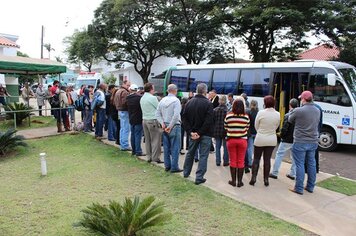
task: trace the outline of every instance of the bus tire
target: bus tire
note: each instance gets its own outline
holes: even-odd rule
[[[320,134],[319,141],[319,150],[321,151],[325,151],[329,152],[334,151],[337,147],[337,141],[335,132],[332,128],[328,127],[322,127]]]

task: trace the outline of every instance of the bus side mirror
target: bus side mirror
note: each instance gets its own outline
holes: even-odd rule
[[[336,84],[336,75],[332,73],[328,73],[330,74],[327,74],[327,81],[329,86],[335,86]]]

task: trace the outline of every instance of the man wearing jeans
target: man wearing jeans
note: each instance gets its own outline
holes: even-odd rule
[[[156,117],[158,121],[161,125],[163,130],[163,138],[164,158],[165,170],[172,173],[181,172],[184,171],[180,169],[178,164],[180,147],[181,147],[181,119],[180,115],[181,109],[181,104],[178,98],[176,97],[177,93],[177,86],[174,84],[170,84],[167,89],[168,95],[162,99],[159,103],[156,113]]]
[[[292,152],[296,165],[296,179],[295,186],[291,191],[298,194],[303,194],[303,189],[305,172],[304,163],[306,163],[307,167],[307,176],[308,174],[307,184],[305,190],[311,193],[314,191],[315,184],[316,180],[316,169],[315,152],[318,146],[318,138],[319,134],[318,130],[318,126],[320,119],[320,111],[313,103],[313,94],[309,91],[305,91],[298,97],[301,99],[301,103],[302,107],[295,109],[293,113],[289,116],[288,121],[295,125],[293,137],[294,141],[292,148]]]
[[[207,160],[211,144],[211,138],[213,134],[213,105],[206,97],[207,92],[208,88],[206,84],[202,83],[197,85],[197,94],[186,104],[186,108],[183,114],[183,122],[187,130],[190,135],[188,152],[184,164],[184,176],[186,179],[190,175],[192,168],[194,160],[194,156],[199,145],[200,145],[200,157],[198,167],[196,173],[195,185],[196,183],[198,185],[207,181],[204,176],[207,170]]]
[[[270,178],[277,179],[281,163],[287,151],[291,150],[293,142],[294,125],[288,122],[288,118],[293,111],[294,109],[298,107],[298,100],[294,98],[290,100],[289,105],[289,112],[284,116],[283,125],[281,131],[281,141],[278,148],[275,158],[273,169],[269,176]],[[289,175],[287,173],[287,177],[293,180],[295,179],[296,171],[295,161],[294,161],[292,153],[291,152],[290,158],[291,156],[292,164]]]
[[[120,142],[121,150],[123,151],[127,151],[131,150],[130,148],[128,139],[129,139],[130,130],[129,117],[127,103],[126,99],[129,94],[130,81],[126,80],[124,80],[120,88],[116,93],[114,98],[114,102],[117,110],[118,110],[118,113],[120,121]]]
[[[95,133],[95,137],[98,139],[102,139],[103,137],[103,129],[106,117],[105,118],[106,110],[105,92],[107,88],[107,85],[105,84],[100,84],[95,96],[97,96],[97,99],[101,101],[102,101],[102,105],[100,107],[96,107],[95,110],[97,114],[96,120]]]

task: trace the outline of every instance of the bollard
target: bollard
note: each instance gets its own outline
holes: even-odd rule
[[[45,156],[46,158],[46,153],[40,153],[41,168],[41,172],[42,176],[46,176],[47,174],[47,166]]]

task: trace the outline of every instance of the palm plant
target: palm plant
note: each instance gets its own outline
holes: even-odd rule
[[[0,156],[2,156],[8,151],[18,146],[27,146],[27,145],[24,141],[23,143],[24,137],[20,135],[15,135],[15,134],[17,131],[13,129],[10,129],[5,132],[1,132],[0,130]]]
[[[153,226],[160,225],[171,218],[170,214],[164,212],[164,205],[162,202],[154,203],[155,199],[153,196],[146,197],[141,202],[139,197],[136,196],[133,201],[129,198],[125,198],[125,201],[121,204],[115,201],[110,201],[108,206],[95,203],[83,210],[83,217],[77,225],[85,228],[92,232],[102,235],[119,236],[134,236],[139,231]]]
[[[9,104],[4,107],[5,111],[19,111],[21,112],[16,112],[16,125],[21,125],[23,120],[31,115],[31,110],[34,109],[30,106],[26,104],[22,103],[18,103],[14,102],[16,103]],[[15,116],[13,112],[9,112],[11,113],[7,113],[7,119],[14,119]]]

